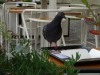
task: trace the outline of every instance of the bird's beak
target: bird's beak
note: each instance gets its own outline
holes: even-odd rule
[[[66,19],[66,14],[64,12],[63,18]]]
[[[66,16],[64,14],[63,18],[66,19]]]
[[[63,22],[66,21],[66,17],[64,15],[62,20]]]

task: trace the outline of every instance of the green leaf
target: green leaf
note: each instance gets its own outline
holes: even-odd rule
[[[87,0],[81,0],[87,7],[89,4]]]
[[[86,0],[81,0],[86,6],[88,8],[94,19],[94,20],[98,21],[98,17],[97,16],[94,12],[94,10],[92,10],[90,5],[88,1]]]

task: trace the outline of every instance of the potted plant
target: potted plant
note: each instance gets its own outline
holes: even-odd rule
[[[13,57],[9,59],[8,60],[8,56],[4,56],[6,55],[5,53],[1,53],[0,56],[0,69],[1,67],[0,72],[0,74],[3,75],[64,75],[62,74],[66,73],[66,75],[78,75],[79,71],[79,70],[74,67],[74,65],[76,62],[76,60],[72,58],[71,60],[65,62],[65,63],[63,67],[59,67],[54,63],[49,61],[48,58],[49,57],[48,54],[47,50],[45,50],[41,53],[43,54],[40,54],[36,51],[34,51],[30,53],[25,54],[22,52],[16,52],[18,53],[14,52],[12,53]]]
[[[1,59],[2,63],[1,61],[0,66],[2,69],[0,70],[0,74],[1,73],[4,75],[8,74],[15,75],[60,75],[58,74],[63,75],[59,73],[61,72],[62,73],[61,71],[63,70],[59,67],[56,67],[58,66],[54,63],[49,62],[47,58],[48,57],[45,57],[44,53],[41,55],[39,54],[35,51],[31,52],[33,53],[23,54],[22,52],[16,53],[11,54],[14,56],[12,58],[8,60],[7,57],[3,56],[6,54],[1,54],[1,56],[5,59]]]
[[[76,58],[73,58],[73,55],[72,58],[73,59],[71,59],[67,61],[66,60],[64,66],[60,67],[58,67],[55,63],[51,62],[47,59],[49,59],[49,53],[47,49],[36,50],[32,49],[31,51],[33,52],[28,51],[31,49],[29,47],[31,43],[31,41],[23,38],[24,39],[19,40],[21,39],[17,40],[20,42],[16,45],[17,44],[13,41],[12,40],[13,38],[11,33],[10,33],[6,30],[4,29],[4,25],[1,24],[0,27],[0,32],[6,42],[7,41],[9,44],[9,48],[6,49],[5,46],[0,51],[0,75],[64,75],[62,74],[67,73],[67,75],[77,75],[79,71],[79,70],[74,67],[74,65],[77,61],[79,59],[79,55],[77,53],[76,56],[77,54]],[[9,49],[11,50],[6,50]]]
[[[31,43],[30,40],[24,39],[24,38],[20,40],[21,39],[17,40],[20,42],[16,45],[16,43],[11,39],[13,39],[12,35],[8,32],[5,30],[4,29],[4,25],[0,25],[0,32],[2,36],[3,36],[5,41],[9,42],[9,48],[6,49],[4,46],[1,51],[0,49],[0,75],[42,75],[40,74],[45,75],[61,75],[63,74],[63,70],[62,67],[58,67],[55,63],[49,61],[48,58],[49,57],[48,50],[38,50],[40,51],[36,50],[31,50],[32,52],[29,51],[30,48],[29,47]],[[9,52],[7,49],[10,49]]]
[[[91,7],[93,6],[97,6],[100,7],[100,5],[95,5],[97,4],[90,5],[88,1],[89,0],[81,0],[83,3],[83,5],[84,3],[90,12],[92,16],[92,18],[89,18],[87,17],[84,19],[87,24],[91,25],[100,26],[100,14],[98,12],[96,13],[95,14]],[[100,35],[100,30],[92,30],[89,32],[95,35]]]

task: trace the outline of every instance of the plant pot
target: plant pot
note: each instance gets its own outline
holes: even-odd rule
[[[100,30],[90,30],[90,33],[94,35],[100,35]]]

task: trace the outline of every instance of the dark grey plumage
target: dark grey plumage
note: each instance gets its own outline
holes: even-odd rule
[[[61,38],[62,32],[61,24],[62,18],[65,18],[65,14],[63,12],[59,12],[52,21],[43,27],[43,35],[46,40],[50,43],[50,47],[53,42],[56,44],[58,40]],[[56,45],[56,46],[57,46],[58,45]]]

